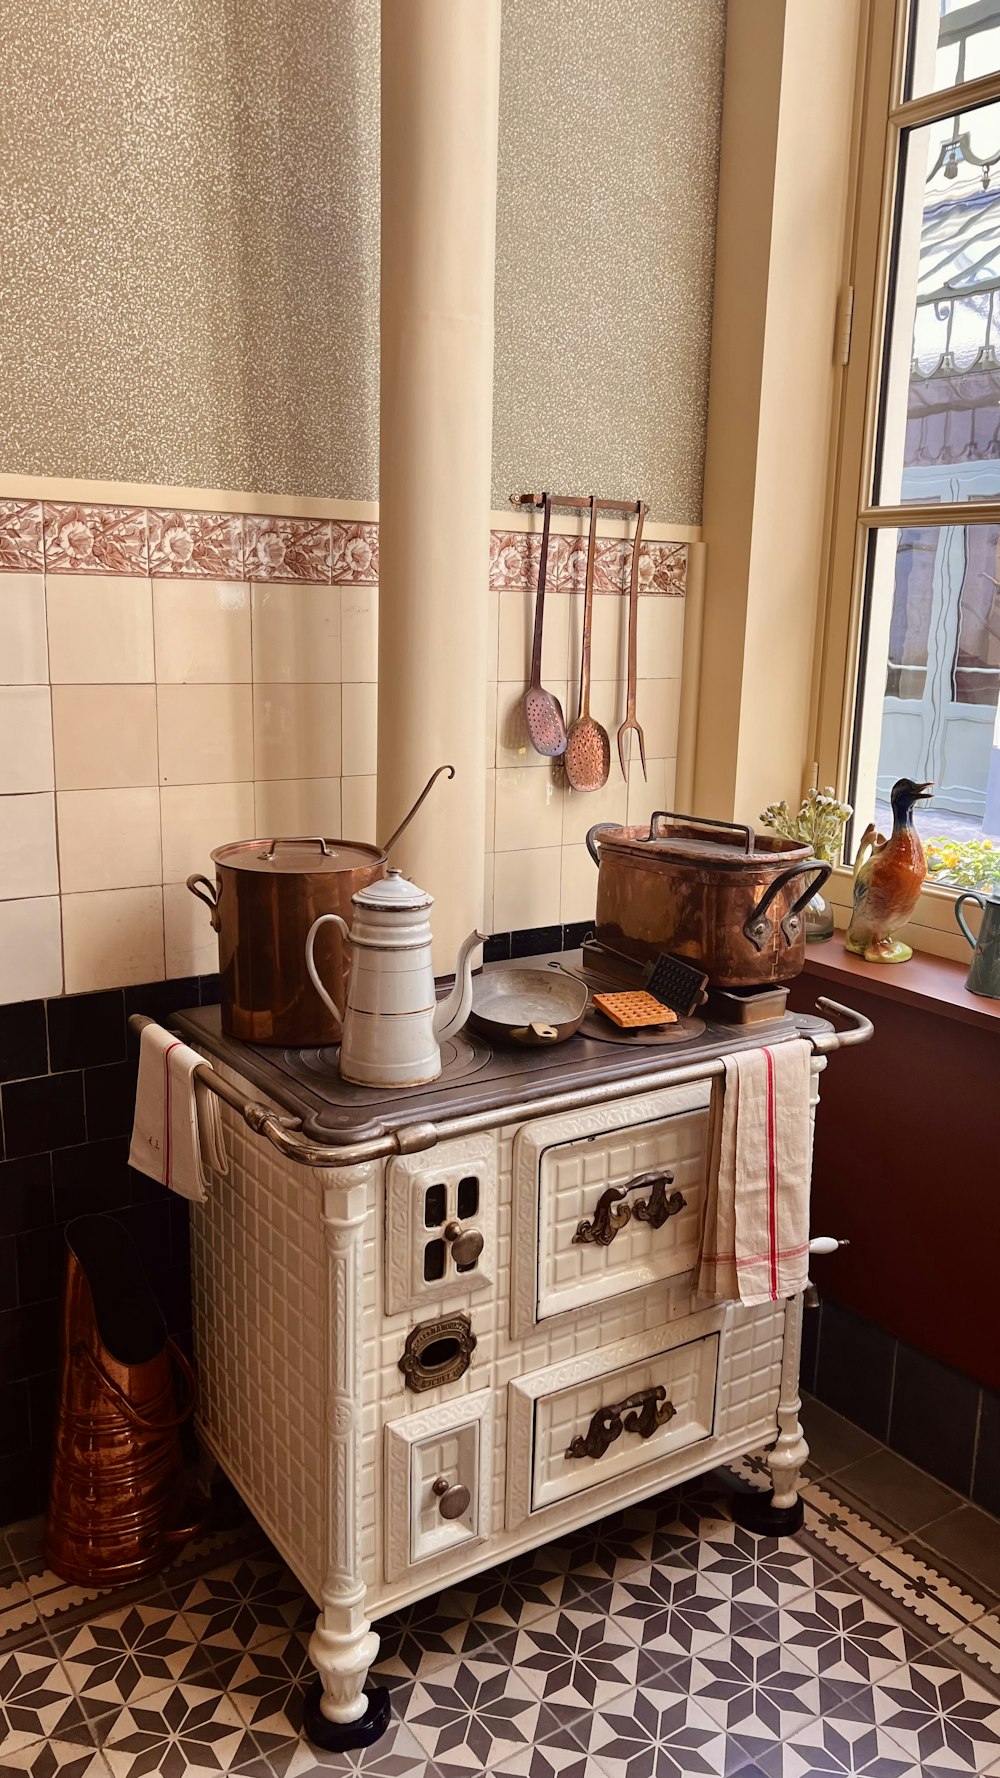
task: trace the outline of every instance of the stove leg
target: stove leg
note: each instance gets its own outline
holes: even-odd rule
[[[307,1738],[316,1745],[330,1751],[348,1751],[371,1745],[385,1732],[390,1720],[389,1694],[385,1687],[364,1689],[368,1673],[378,1654],[379,1639],[364,1616],[364,1591],[356,1604],[326,1604],[320,1611],[309,1645],[309,1655],[318,1675],[305,1696],[303,1725]]]
[[[764,1535],[775,1536],[793,1534],[802,1528],[805,1510],[799,1493],[801,1473],[809,1454],[799,1416],[801,1405],[798,1385],[801,1350],[803,1299],[800,1295],[789,1300],[786,1308],[781,1387],[777,1413],[779,1435],[767,1458],[773,1487],[771,1491],[735,1495],[733,1503],[733,1518],[744,1528]]]

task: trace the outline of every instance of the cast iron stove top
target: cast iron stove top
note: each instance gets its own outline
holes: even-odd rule
[[[692,1018],[660,1032],[618,1032],[589,1016],[581,1033],[552,1048],[492,1045],[468,1028],[442,1045],[443,1071],[428,1085],[398,1089],[364,1088],[343,1081],[337,1071],[337,1047],[290,1049],[244,1043],[222,1035],[219,1006],[182,1011],[170,1023],[196,1047],[227,1064],[285,1110],[301,1119],[303,1133],[311,1140],[336,1145],[368,1140],[388,1130],[498,1108],[514,1099],[538,1099],[541,1114],[547,1095],[607,1079],[638,1079],[675,1061],[679,1067],[764,1043],[769,1044],[830,1029],[822,1018],[792,1014],[748,1026],[723,1025]],[[597,989],[621,984],[584,965],[578,950],[560,958]],[[546,967],[548,957],[517,959],[516,967]],[[485,966],[493,971],[509,967],[500,963]]]

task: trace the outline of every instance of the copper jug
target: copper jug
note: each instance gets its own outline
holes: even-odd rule
[[[128,1229],[110,1216],[88,1214],[67,1224],[68,1261],[64,1297],[62,1371],[45,1548],[47,1563],[60,1576],[79,1585],[101,1587],[134,1580],[163,1568],[183,1542],[200,1530],[206,1518],[202,1502],[193,1512],[185,1494],[179,1429],[194,1408],[194,1377],[188,1362],[167,1334],[163,1318]],[[178,1409],[174,1385],[175,1367],[183,1380],[186,1399]]]

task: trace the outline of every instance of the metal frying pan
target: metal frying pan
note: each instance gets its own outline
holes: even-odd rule
[[[575,1034],[583,1020],[590,998],[586,984],[574,977],[549,972],[543,969],[526,967],[486,970],[474,978],[470,1022],[474,1029],[494,1041],[536,1046],[558,1043]]]

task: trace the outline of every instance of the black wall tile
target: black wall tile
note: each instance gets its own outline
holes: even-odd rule
[[[816,1369],[815,1392],[820,1399],[877,1438],[885,1441],[888,1431],[895,1343],[894,1338],[882,1329],[828,1298],[824,1298]]]
[[[511,945],[510,954],[511,958],[542,954],[548,952],[559,952],[562,948],[562,925],[553,925],[515,931],[510,934]]]
[[[485,964],[510,959],[510,933],[501,933],[492,935],[486,939],[483,949],[483,958]]]
[[[21,1232],[16,1238],[18,1294],[18,1301],[21,1306],[34,1302],[61,1298],[64,1282],[66,1246],[62,1229],[54,1226]]]
[[[18,1302],[16,1251],[17,1236],[7,1236],[0,1239],[0,1312],[16,1309]]]
[[[900,1341],[897,1353],[888,1443],[892,1449],[951,1488],[967,1495],[971,1490],[980,1390],[979,1384]]]
[[[204,1006],[218,1004],[221,996],[220,976],[216,974],[199,977],[199,994],[200,1004]]]
[[[977,1448],[972,1490],[972,1497],[978,1504],[1000,1517],[1000,1394],[984,1388],[982,1395]]]
[[[124,991],[126,1019],[135,1013],[142,1013],[163,1023],[176,1012],[198,1006],[200,1002],[199,978],[191,977],[127,987]],[[129,1033],[129,1049],[138,1043],[134,1033]]]
[[[123,990],[117,989],[50,1000],[47,1005],[50,1056],[53,1071],[82,1068],[115,1062],[124,1058],[126,1052],[124,996]]]
[[[802,1341],[800,1368],[800,1387],[810,1393],[815,1393],[816,1370],[820,1337],[822,1308],[822,1303],[815,1308],[806,1307],[803,1312]]]
[[[100,1067],[87,1068],[84,1072],[87,1135],[89,1140],[99,1140],[110,1137],[130,1134],[133,1120],[138,1065],[134,1058]]]
[[[27,1380],[32,1446],[40,1456],[47,1458],[52,1446],[59,1389],[59,1372],[55,1370],[34,1376]]]
[[[86,1140],[82,1074],[74,1072],[42,1076],[37,1079],[8,1082],[2,1087],[2,1100],[6,1158],[17,1158],[62,1148]]]
[[[21,1380],[54,1369],[57,1363],[59,1342],[59,1304],[55,1300],[28,1305],[0,1313],[0,1375],[13,1380]]]
[[[0,1459],[27,1450],[31,1443],[31,1432],[29,1398],[29,1388],[26,1381],[20,1380],[0,1387]]]
[[[47,1153],[0,1163],[0,1236],[51,1224],[54,1218],[51,1157]]]
[[[45,1021],[45,1003],[39,1000],[0,1006],[0,1082],[45,1074],[49,1067]]]
[[[0,1524],[7,1524],[34,1515],[44,1507],[48,1491],[49,1464],[47,1456],[31,1449],[0,1459]]]
[[[127,1138],[119,1137],[83,1144],[60,1151],[52,1156],[54,1199],[56,1220],[61,1223],[76,1215],[116,1210],[132,1201],[131,1181],[127,1161],[129,1143]]]
[[[565,925],[563,931],[564,935],[563,945],[566,950],[572,950],[581,946],[586,938],[594,935],[594,919],[587,921],[577,922]],[[596,871],[595,873],[595,887],[596,885]]]

